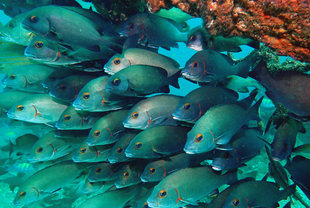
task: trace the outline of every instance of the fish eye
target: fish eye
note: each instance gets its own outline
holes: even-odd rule
[[[44,45],[42,41],[36,41],[34,44],[35,48],[39,49],[43,47]]]
[[[121,82],[121,80],[117,78],[115,78],[112,82],[112,83],[114,86],[118,86]]]
[[[85,147],[81,147],[83,148],[80,148],[80,153],[83,154],[86,152],[86,148]]]
[[[149,208],[147,201],[146,201],[143,206],[143,208]]]
[[[123,173],[123,177],[128,177],[129,176],[129,172],[127,171]]]
[[[26,192],[22,191],[24,192],[20,192],[19,194],[19,198],[24,198],[26,196]]]
[[[197,68],[198,66],[198,62],[196,61],[195,60],[192,64],[193,69],[194,68]]]
[[[59,87],[61,90],[66,90],[66,85],[64,84],[60,84]]]
[[[149,171],[151,174],[154,174],[156,170],[154,169],[156,168],[150,168]]]
[[[138,112],[133,112],[131,115],[132,118],[134,119],[138,118],[139,114]]]
[[[195,41],[197,39],[196,35],[192,35],[190,38],[191,41]]]
[[[94,130],[93,136],[95,137],[99,137],[101,133],[100,130],[96,130],[95,132]]]
[[[83,93],[82,97],[84,100],[88,100],[90,96],[90,93],[86,92],[84,93]]]
[[[234,207],[237,207],[238,206],[240,201],[238,200],[240,199],[234,199],[233,202],[232,202]]]
[[[195,138],[195,142],[198,143],[200,143],[202,141],[203,137],[203,135],[201,134],[197,134]]]
[[[37,23],[39,19],[37,16],[30,16],[29,20],[33,23]]]
[[[16,76],[15,74],[11,74],[9,77],[9,79],[13,80],[17,77]]]
[[[87,181],[89,182],[87,183],[91,186],[95,183],[93,182]]]
[[[159,197],[161,198],[165,198],[167,196],[167,192],[165,190],[161,190],[159,193]]]
[[[63,119],[63,120],[68,121],[72,118],[71,117],[69,114],[66,114]]]
[[[142,147],[142,143],[141,142],[137,142],[135,145],[136,150],[137,149],[140,149]]]
[[[37,147],[35,150],[36,153],[41,153],[43,150],[43,148],[41,147]]]
[[[96,173],[101,173],[101,170],[103,170],[99,167],[98,166],[95,170]]]
[[[191,106],[191,104],[189,103],[185,103],[184,108],[186,110],[188,110]]]
[[[115,65],[119,65],[121,62],[122,61],[118,58],[115,58],[113,61],[113,62]]]
[[[24,106],[22,105],[18,105],[16,108],[17,111],[21,111],[24,110]]]
[[[116,151],[118,152],[116,153],[122,153],[123,149],[120,147],[118,147]]]

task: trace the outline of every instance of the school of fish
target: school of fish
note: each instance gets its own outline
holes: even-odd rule
[[[254,40],[237,37],[212,36],[200,26],[192,28],[188,23],[194,17],[177,10],[165,10],[158,13],[138,13],[119,23],[114,23],[91,9],[84,9],[76,1],[60,1],[20,1],[19,9],[12,9],[8,3],[2,3],[1,9],[12,18],[7,24],[0,27],[0,78],[2,82],[0,91],[1,127],[0,158],[1,162],[0,173],[1,182],[8,184],[15,197],[10,203],[15,207],[32,208],[36,207],[115,208],[176,208],[180,207],[215,208],[258,208],[295,207],[298,203],[310,208],[306,201],[310,199],[310,143],[307,126],[310,116],[310,75],[299,72],[269,72],[267,65],[258,54],[260,43]],[[195,54],[187,59],[184,67],[172,58],[158,52],[159,48],[168,50],[178,48],[180,43],[194,50]],[[268,167],[262,178],[253,167],[248,175],[242,168],[262,154]],[[241,51],[240,45],[248,45],[253,51],[242,60],[233,60],[232,53]],[[184,96],[170,93],[174,89],[184,90],[186,86],[180,81],[197,86]],[[286,116],[279,116],[279,106],[287,112]]]

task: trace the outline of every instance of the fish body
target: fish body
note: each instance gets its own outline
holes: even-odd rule
[[[119,177],[120,173],[120,171],[123,165],[117,164],[114,165],[106,162],[102,162],[100,163],[96,163],[91,169],[89,174],[88,179],[90,182],[109,181],[113,181],[117,179]]]
[[[27,92],[13,91],[7,91],[5,92],[1,92],[0,95],[1,99],[0,100],[0,105],[1,113],[6,112],[16,103],[17,103],[21,101],[28,96],[31,95],[31,94]]]
[[[107,162],[108,160],[108,156],[112,146],[111,145],[93,146],[89,146],[85,143],[83,144],[81,144],[79,148],[78,148],[73,152],[72,159],[75,162],[92,162],[90,163],[99,162]]]
[[[145,164],[142,162],[138,163],[132,162],[134,163],[131,163],[124,165],[120,171],[120,173],[118,179],[114,182],[116,188],[123,188],[131,186],[138,184],[142,182],[140,179],[141,174],[143,171]]]

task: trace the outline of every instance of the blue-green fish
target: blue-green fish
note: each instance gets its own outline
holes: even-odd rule
[[[90,182],[107,181],[113,181],[117,179],[119,177],[120,171],[123,165],[119,164],[112,164],[105,162],[100,162],[102,163],[97,163],[93,166],[92,167],[89,174],[88,179]]]
[[[95,146],[89,146],[85,143],[83,144],[81,144],[73,153],[72,160],[75,162],[104,162],[108,161],[108,156],[110,151],[112,147],[111,145]]]

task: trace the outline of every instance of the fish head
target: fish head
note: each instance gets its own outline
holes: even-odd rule
[[[249,207],[249,202],[246,196],[243,194],[247,192],[238,193],[234,192],[227,197],[223,206],[223,208],[240,208],[245,208]],[[244,191],[246,191],[245,189]],[[257,191],[259,191],[258,189]]]
[[[138,183],[141,182],[139,177],[140,177],[138,172],[134,169],[129,167],[131,166],[130,165],[126,165],[120,172],[119,177],[115,182],[114,185],[115,183],[116,188],[124,188]]]
[[[109,94],[110,93],[121,95],[128,95],[129,92],[131,92],[130,85],[129,87],[129,82],[128,78],[124,75],[120,74],[116,73],[118,74],[113,75],[110,77],[106,86],[106,90]]]
[[[198,51],[202,51],[203,49],[203,45],[204,37],[202,33],[203,32],[197,31],[195,32],[191,35],[190,35],[186,44],[188,48],[194,49],[194,50]]]
[[[121,70],[130,66],[131,64],[129,60],[121,54],[115,54],[104,66],[104,71],[109,74],[112,75]]]
[[[14,205],[19,207],[24,206],[33,202],[40,200],[42,195],[39,191],[39,190],[34,187],[26,186],[28,187],[24,187],[20,188],[16,195],[13,204],[14,202]]]
[[[73,85],[65,79],[61,79],[63,80],[59,80],[51,89],[49,93],[50,96],[60,99],[67,102],[73,101],[75,97],[78,93],[78,91],[77,87]]]
[[[155,186],[150,196],[148,197],[147,202],[149,207],[159,207],[164,208],[181,207],[182,205],[182,201],[181,203],[180,198],[179,194],[180,194],[176,188],[173,188],[173,184],[168,185],[159,183],[159,184]]]
[[[50,89],[61,79],[54,73],[51,74],[51,75],[42,82],[42,86],[45,88]]]
[[[33,163],[43,161],[47,161],[52,159],[54,152],[53,146],[48,144],[43,144],[39,142],[39,143],[33,145],[31,152],[31,154],[29,158],[28,159],[29,162]]]
[[[86,141],[89,146],[101,145],[106,144],[110,144],[114,142],[112,142],[113,134],[109,128],[107,127],[102,126],[98,125],[95,125],[91,130]]]
[[[200,61],[201,60],[194,58],[196,57],[192,57],[185,65],[181,72],[182,76],[191,80],[196,81],[201,81],[201,80],[206,74],[205,66],[204,62]]]
[[[82,125],[83,122],[82,121],[83,118],[80,117],[78,113],[74,110],[71,110],[73,111],[66,109],[60,117],[58,121],[56,122],[55,127],[59,130],[60,130],[79,129]],[[72,107],[73,106],[70,106],[70,110]]]
[[[26,76],[22,74],[12,73],[10,74],[8,74],[2,81],[5,86],[8,87],[15,89],[17,88],[18,89],[27,87],[27,83],[28,84]]]
[[[127,148],[121,145],[116,145],[118,144],[114,145],[112,149],[108,158],[108,160],[110,163],[114,163],[121,162],[128,159],[126,157],[125,154],[125,148]]]
[[[38,116],[38,112],[39,112],[36,106],[33,104],[25,102],[21,102],[17,104],[16,104],[10,108],[8,112],[7,111],[7,116],[10,118],[19,120],[28,121],[30,122],[35,121],[36,117]]]
[[[113,180],[117,175],[118,177],[118,172],[113,165],[112,165],[108,163],[97,163],[91,168],[89,176],[89,180],[92,181],[106,181]]]
[[[34,37],[26,48],[24,52],[24,55],[29,58],[41,62],[52,62],[52,61],[57,59],[58,58],[57,56],[58,50],[55,43],[51,46],[45,39],[42,39]]]
[[[196,154],[201,153],[208,152],[212,150],[216,147],[216,142],[213,138],[213,135],[210,131],[210,133],[203,131],[196,130],[194,125],[192,130],[188,133],[187,138],[186,145],[185,143],[184,151],[188,154]]]
[[[78,149],[77,148],[73,154],[72,159],[75,162],[86,162],[91,159],[95,157],[96,156],[96,152],[90,148],[87,144],[85,144],[81,145]]]
[[[120,35],[128,37],[131,36],[138,34],[140,34],[144,32],[143,30],[144,28],[143,26],[145,22],[147,17],[143,14],[138,14],[131,17],[124,23],[119,32]]]
[[[174,119],[182,121],[193,123],[199,119],[202,113],[201,107],[200,104],[192,102],[191,102],[188,100],[182,100],[178,105],[176,109],[173,113],[172,115]]]
[[[143,109],[135,108],[133,107],[125,118],[123,122],[124,127],[127,128],[142,129],[142,130],[147,128],[149,126],[150,122],[150,115],[148,111],[144,111]]]
[[[144,158],[146,155],[147,157],[148,152],[151,152],[148,150],[151,150],[150,143],[143,140],[142,136],[138,134],[129,144],[125,150],[125,153],[126,157],[135,158],[135,157],[140,158]]]
[[[166,177],[166,170],[164,166],[165,165],[154,164],[156,163],[149,163],[145,168],[140,178],[144,182],[154,182],[161,181],[162,179]]]
[[[273,159],[273,160],[278,161],[284,160],[284,159],[288,158],[292,151],[293,147],[290,143],[290,142],[286,140],[282,140],[282,142],[280,143],[272,143],[271,148],[271,155]]]
[[[211,164],[212,168],[213,169],[217,171],[225,170],[229,170],[237,167],[237,158],[234,158],[232,154],[230,154],[230,151],[222,151],[219,156],[220,157],[216,157],[213,159]]]
[[[41,11],[37,9],[34,9],[30,12],[29,12],[27,16],[26,15],[23,21],[22,20],[22,25],[25,29],[35,33],[38,34],[43,35],[43,36],[48,34],[51,30],[51,23],[48,17]]]

